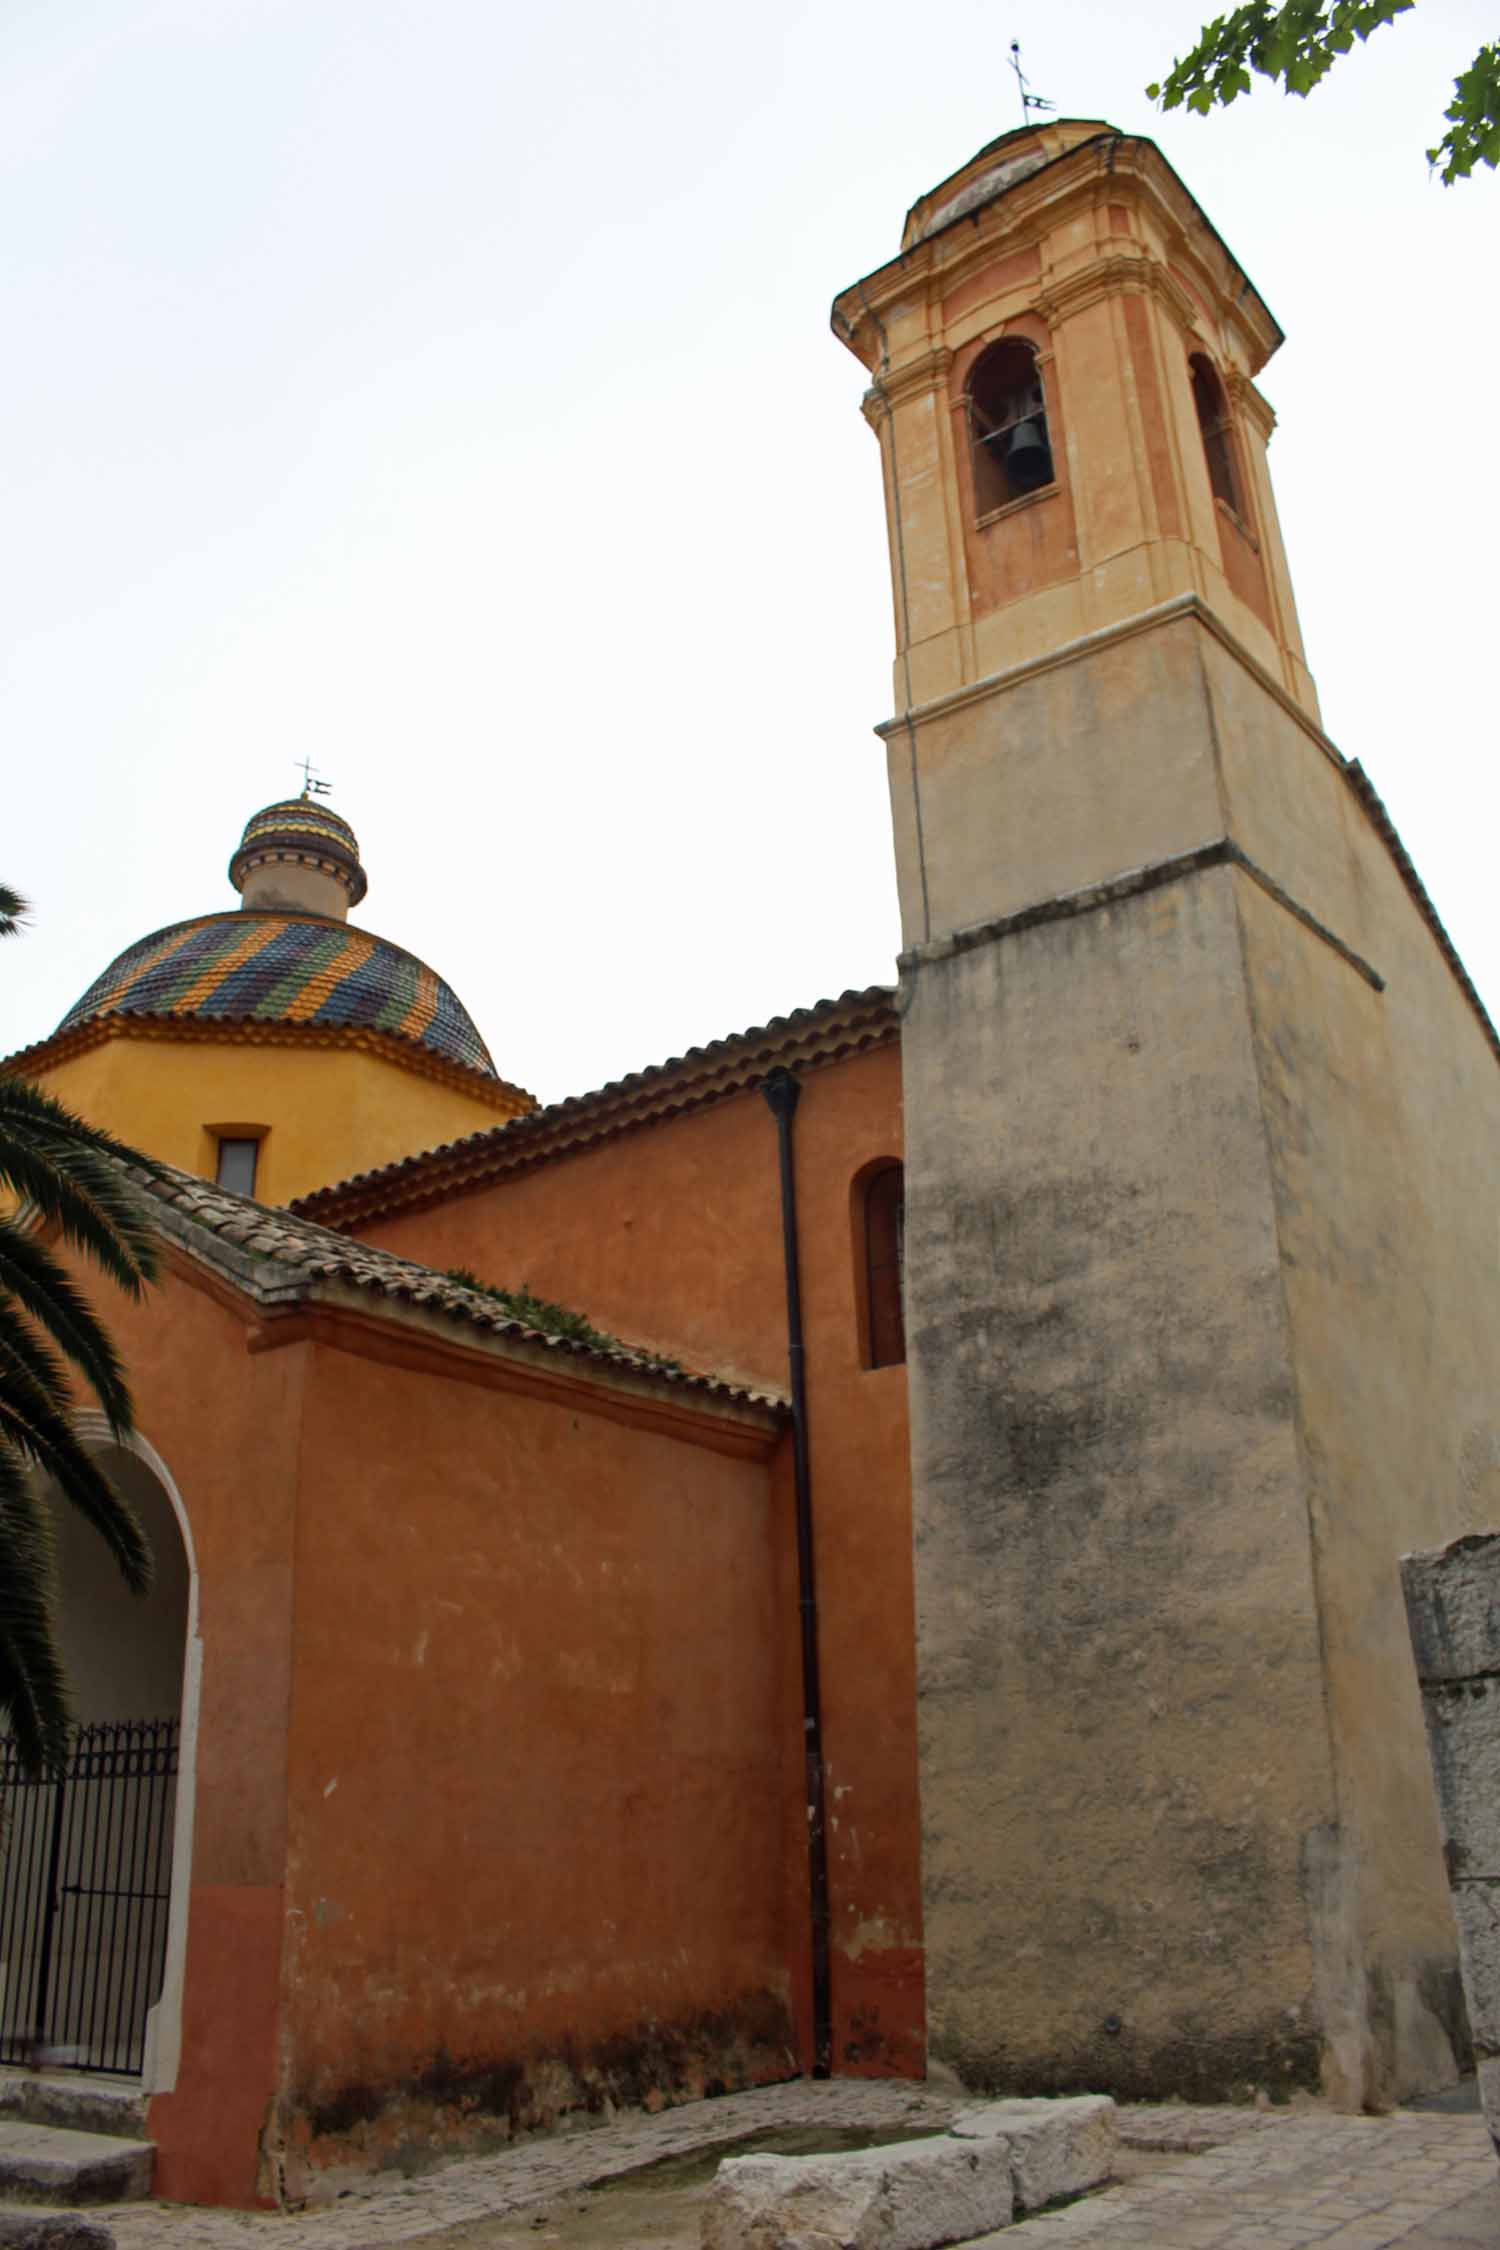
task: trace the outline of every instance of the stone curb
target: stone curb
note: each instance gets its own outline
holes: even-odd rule
[[[1111,2178],[1118,2149],[1115,2104],[1106,2096],[1010,2100],[966,2107],[954,2117],[947,2133],[927,2140],[836,2155],[793,2157],[758,2155],[725,2158],[709,2193],[702,2224],[703,2250],[826,2250],[834,2242],[846,2250],[937,2250],[940,2245],[967,2242],[1009,2226],[1014,2218],[1099,2185]]]

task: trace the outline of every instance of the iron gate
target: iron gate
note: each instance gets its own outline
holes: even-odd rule
[[[0,1737],[0,2061],[135,2075],[143,2069],[146,2016],[161,1992],[166,1948],[179,1730],[175,1720],[96,1723],[77,1729],[67,1768],[58,1780],[33,1781],[21,1773],[12,1741]]]

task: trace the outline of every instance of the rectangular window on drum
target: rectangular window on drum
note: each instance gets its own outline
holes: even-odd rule
[[[236,1194],[254,1197],[259,1143],[256,1138],[235,1138],[220,1136],[217,1143],[216,1182]]]

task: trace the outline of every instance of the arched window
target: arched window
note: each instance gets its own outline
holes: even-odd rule
[[[872,1368],[903,1363],[906,1357],[903,1296],[904,1270],[904,1171],[899,1161],[881,1165],[866,1177],[863,1194],[863,1334],[865,1366]]]
[[[981,353],[969,376],[967,403],[977,513],[982,516],[1053,483],[1054,473],[1042,383],[1035,349],[1021,338],[1006,338]]]
[[[1193,354],[1190,360],[1192,388],[1212,491],[1238,518],[1244,516],[1235,470],[1228,404],[1218,375],[1203,354]]]

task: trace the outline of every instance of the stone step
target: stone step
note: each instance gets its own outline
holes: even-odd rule
[[[13,2119],[0,2119],[0,2198],[69,2205],[145,2199],[151,2191],[156,2151],[150,2142]]]
[[[0,2204],[0,2250],[115,2250],[116,2239],[110,2227],[73,2211]]]
[[[144,2139],[148,2099],[137,2081],[71,2074],[0,2070],[0,2116],[130,2139]]]

